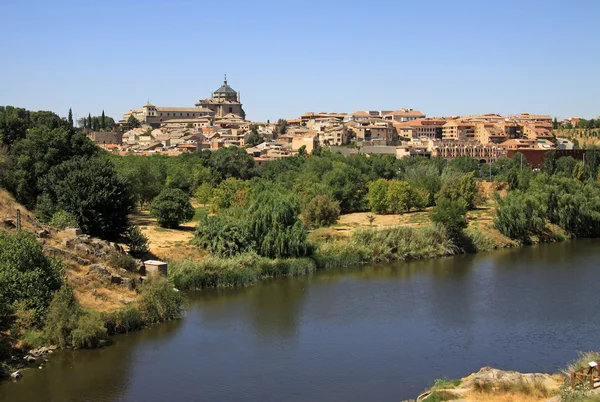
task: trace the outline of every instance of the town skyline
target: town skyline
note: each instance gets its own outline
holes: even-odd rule
[[[596,15],[600,10],[598,2],[576,1],[567,3],[527,2],[445,2],[413,3],[381,2],[370,8],[366,21],[362,2],[310,2],[278,4],[264,0],[250,3],[232,1],[225,6],[217,4],[197,4],[180,1],[165,9],[156,2],[76,2],[67,0],[57,3],[7,1],[0,5],[0,12],[7,17],[0,32],[8,40],[3,43],[3,52],[11,57],[0,66],[0,74],[7,78],[0,83],[0,102],[36,110],[55,110],[65,115],[70,107],[78,118],[102,111],[115,118],[150,99],[153,104],[190,105],[208,96],[226,73],[230,82],[240,92],[249,120],[262,121],[291,118],[309,111],[393,110],[404,107],[419,109],[431,116],[495,113],[510,115],[526,112],[552,114],[560,119],[575,116],[594,118],[599,114],[600,105],[595,95],[600,89],[595,70],[600,58],[594,51],[596,35],[593,24],[571,23],[567,15]],[[224,21],[231,29],[222,29]]]

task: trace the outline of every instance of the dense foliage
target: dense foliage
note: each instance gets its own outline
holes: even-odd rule
[[[159,226],[167,228],[176,228],[182,223],[186,222],[192,219],[195,212],[189,201],[189,197],[180,189],[171,189],[167,188],[160,193],[152,202],[150,209],[151,215],[155,217]]]
[[[23,302],[26,309],[32,311],[35,317],[35,323],[40,323],[50,302],[53,292],[60,288],[62,280],[62,265],[56,260],[50,259],[43,254],[41,245],[37,242],[34,235],[26,232],[11,234],[0,231],[0,305],[3,309],[0,313],[0,328],[6,328],[12,320],[12,308],[16,302]]]
[[[305,207],[302,212],[303,219],[306,224],[311,227],[317,227],[328,226],[336,223],[339,217],[341,209],[339,203],[330,196],[326,194],[322,195],[318,195],[311,199]]]

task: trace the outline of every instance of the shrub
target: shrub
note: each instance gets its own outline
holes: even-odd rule
[[[302,213],[304,220],[308,226],[315,227],[328,226],[336,223],[339,217],[340,211],[340,204],[327,195],[317,195],[308,202]]]
[[[76,218],[74,215],[64,211],[57,211],[52,217],[49,222],[49,225],[61,230],[67,228],[79,228],[79,226]]]
[[[518,240],[526,243],[530,242],[530,235],[536,235],[542,233],[545,227],[546,221],[545,217],[546,213],[544,206],[540,201],[527,193],[523,193],[517,190],[509,193],[504,198],[496,197],[498,205],[496,209],[497,216],[494,222],[495,227],[504,235],[514,240]]]
[[[179,291],[175,290],[171,284],[165,279],[158,277],[151,277],[143,286],[137,303],[142,319],[147,323],[152,324],[180,318],[182,314],[183,310],[184,297]]]
[[[94,348],[99,346],[107,337],[107,330],[104,325],[104,323],[99,314],[92,313],[80,314],[75,330],[74,328],[71,334],[71,343],[74,348]]]
[[[137,268],[137,264],[134,258],[127,254],[122,253],[118,252],[114,252],[110,254],[109,265],[115,268],[121,268],[126,270],[130,272],[135,272]]]
[[[177,228],[180,224],[191,220],[194,216],[195,211],[190,203],[189,198],[182,190],[169,188],[164,190],[153,200],[150,208],[150,212],[157,220],[159,226],[167,228]]]
[[[139,226],[130,226],[127,231],[125,235],[126,243],[129,247],[129,253],[134,256],[137,257],[141,256],[145,254],[149,251],[149,244],[148,237],[144,236]]]
[[[369,188],[368,197],[369,206],[372,212],[383,214],[389,210],[389,204],[387,196],[388,185],[388,181],[384,179],[379,179],[375,181],[370,183],[368,187]]]
[[[21,338],[21,342],[23,347],[29,349],[37,348],[43,346],[46,341],[42,332],[30,330],[24,332]]]
[[[0,316],[1,320],[0,325],[6,328],[10,323],[11,306],[16,302],[23,301],[23,308],[35,311],[36,323],[40,324],[45,312],[52,297],[52,292],[60,288],[62,280],[62,265],[58,260],[46,257],[43,253],[41,245],[37,242],[33,234],[23,231],[13,234],[0,231],[0,306]]]
[[[62,348],[71,345],[71,334],[73,330],[77,328],[78,318],[80,311],[79,305],[77,304],[72,290],[69,286],[65,284],[55,293],[47,313],[43,335],[47,342],[57,345]]]
[[[444,170],[442,177],[442,186],[436,198],[438,200],[446,198],[455,201],[462,199],[466,204],[466,209],[472,209],[475,207],[475,203],[479,196],[480,189],[475,179],[475,173],[472,172],[464,174],[451,169]]]
[[[105,324],[109,335],[132,332],[141,329],[144,325],[144,323],[140,312],[134,308],[129,307],[114,312],[107,315],[105,319]]]
[[[209,251],[213,255],[224,257],[230,257],[253,250],[254,248],[254,243],[249,226],[246,221],[240,220],[224,219],[218,216],[205,216],[200,219],[195,232],[194,244]]]
[[[462,232],[468,225],[466,218],[467,207],[467,203],[460,199],[454,200],[447,198],[438,199],[438,203],[430,212],[429,216],[432,222],[444,226],[451,238],[456,239],[460,236]]]

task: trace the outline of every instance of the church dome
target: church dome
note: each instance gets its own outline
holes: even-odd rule
[[[225,77],[224,83],[220,88],[215,91],[215,94],[221,94],[219,93],[230,94],[237,94],[237,92],[232,88],[228,85],[227,80]]]

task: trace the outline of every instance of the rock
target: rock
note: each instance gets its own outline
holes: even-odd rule
[[[111,283],[116,284],[122,284],[124,278],[118,275],[112,275],[111,278]]]
[[[141,259],[135,259],[136,268],[135,271],[141,275],[144,276],[146,273],[145,265]]]
[[[28,363],[32,363],[36,362],[36,358],[30,355],[26,355],[23,359]]]
[[[76,262],[81,265],[87,266],[91,264],[89,260],[82,258],[71,252],[60,248],[49,245],[43,245],[43,253],[53,255],[55,256],[68,259]]]
[[[45,229],[40,229],[42,230],[37,230],[36,233],[37,237],[41,238],[45,238],[49,237],[50,233],[49,231]]]
[[[68,234],[72,236],[78,236],[82,233],[80,229],[76,228],[67,228],[62,232]]]
[[[459,388],[468,389],[472,389],[476,383],[490,383],[494,384],[509,383],[514,383],[522,381],[530,383],[537,382],[543,383],[547,388],[551,389],[556,388],[556,382],[551,375],[542,373],[521,373],[514,371],[506,371],[489,367],[484,367],[478,372],[464,378]]]
[[[107,277],[105,278],[112,277],[110,273],[107,269],[106,265],[102,264],[93,264],[89,267],[88,274],[95,274],[102,277]]]
[[[75,251],[76,251],[87,254],[92,254],[92,248],[86,244],[82,243],[79,243],[74,246]]]
[[[127,305],[133,302],[133,300],[128,299],[118,298],[117,301],[122,304]]]
[[[13,381],[17,381],[21,379],[23,377],[21,371],[18,370],[14,372],[10,375],[10,377]]]
[[[122,280],[121,284],[129,290],[134,290],[136,287],[136,283],[134,279],[128,278],[122,278]]]
[[[16,224],[14,220],[9,218],[5,218],[2,220],[2,224],[7,227],[10,228],[16,228]]]

